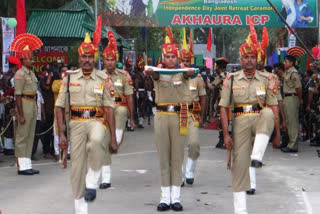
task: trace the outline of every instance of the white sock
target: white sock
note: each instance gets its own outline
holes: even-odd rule
[[[171,196],[170,198],[171,192],[171,188],[169,187],[163,187],[162,185],[161,190],[161,194],[160,203],[164,203],[168,205],[172,204],[171,203]]]
[[[175,203],[179,202],[180,204],[181,200],[181,196],[180,191],[181,193],[181,187],[179,186],[171,186],[171,200],[172,204]]]
[[[89,167],[86,177],[86,187],[89,189],[97,189],[98,187],[98,181],[101,175],[101,169],[97,171],[95,171],[90,168]]]
[[[256,169],[253,167],[249,167],[250,182],[251,189],[256,189]]]
[[[251,159],[254,160],[262,161],[263,157],[269,141],[270,137],[264,134],[256,134],[256,135],[255,139],[251,156]]]
[[[246,193],[244,191],[242,192],[235,192],[233,193],[234,201],[234,213],[237,214],[248,214],[247,209],[246,197]]]
[[[102,176],[101,183],[111,183],[111,169],[110,165],[105,165],[107,166],[102,166]]]
[[[116,139],[118,146],[121,142],[123,134],[123,130],[121,129],[116,129]]]
[[[74,201],[75,207],[75,214],[88,214],[88,204],[84,199],[84,197],[83,197],[79,199],[75,199]]]
[[[190,158],[188,158],[186,164],[186,170],[185,177],[188,178],[194,178],[194,173],[196,162],[197,161],[195,161]]]

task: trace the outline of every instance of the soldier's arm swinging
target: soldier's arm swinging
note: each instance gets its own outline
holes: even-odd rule
[[[131,125],[130,127],[132,128],[130,129],[134,129],[134,122],[133,124],[134,118],[134,109],[133,100],[133,96],[131,95],[127,95],[126,98],[128,103],[128,107],[130,122],[132,121],[133,128]]]
[[[223,129],[224,143],[226,147],[227,150],[231,150],[233,146],[233,142],[231,136],[229,135],[228,128],[228,108],[221,106],[220,107],[220,114],[222,129]]]
[[[275,136],[272,142],[274,148],[278,148],[280,145],[280,128],[279,119],[278,106],[276,105],[270,105],[272,106],[267,106],[273,111],[274,117],[274,122]]]
[[[202,127],[203,125],[203,119],[205,111],[206,97],[207,96],[199,96],[200,102],[200,109],[201,107],[199,122],[199,127]]]
[[[64,116],[65,112],[64,108],[57,106],[56,107],[56,117],[59,133],[59,144],[62,149],[67,149],[68,145],[68,143],[67,139],[65,135],[65,125]]]
[[[104,107],[104,120],[107,124],[109,128],[111,137],[110,146],[111,151],[112,153],[117,151],[118,147],[117,142],[116,144],[115,127],[115,119],[114,112],[113,108],[109,107]]]

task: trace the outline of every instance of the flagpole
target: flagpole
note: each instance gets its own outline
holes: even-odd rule
[[[97,9],[97,0],[94,0],[94,17],[95,27],[97,23],[97,17],[98,16],[97,12],[98,14]],[[98,69],[101,70],[101,65],[100,54],[99,50],[98,51],[99,52],[98,57]],[[99,48],[100,46],[100,42],[98,45],[98,50],[99,49],[101,49]]]

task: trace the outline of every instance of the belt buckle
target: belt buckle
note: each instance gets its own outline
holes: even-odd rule
[[[90,111],[89,110],[85,110],[82,115],[83,118],[86,119],[90,118]]]
[[[175,106],[174,105],[171,105],[167,106],[167,112],[175,112]]]
[[[251,112],[252,110],[252,105],[247,105],[249,106],[245,106],[245,113]]]

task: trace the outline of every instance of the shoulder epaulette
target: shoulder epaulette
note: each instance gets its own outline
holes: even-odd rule
[[[116,71],[126,76],[128,75],[128,72],[124,70],[120,69],[117,68]]]
[[[97,69],[96,75],[101,78],[104,79],[105,79],[109,76],[107,74],[102,71],[98,70]]]

